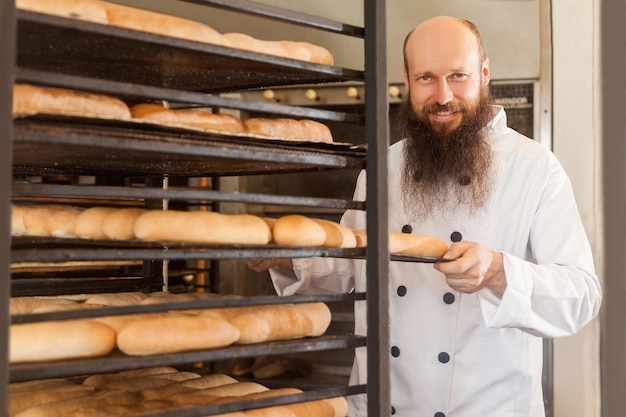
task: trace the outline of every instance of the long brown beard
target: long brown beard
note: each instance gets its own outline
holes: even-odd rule
[[[413,109],[409,95],[399,107],[398,120],[403,137],[405,138],[402,188],[405,211],[411,215],[414,220],[424,219],[427,215],[438,212],[442,214],[449,210],[453,211],[463,206],[473,213],[478,209],[486,206],[490,192],[490,169],[492,161],[492,151],[487,139],[489,133],[487,127],[493,116],[492,99],[485,88],[477,104],[471,108],[457,103],[452,103],[442,106],[437,104],[426,107],[418,115]],[[427,116],[430,111],[461,110],[464,118],[458,127],[451,130],[447,128],[436,131]]]

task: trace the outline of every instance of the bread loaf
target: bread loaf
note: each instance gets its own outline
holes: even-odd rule
[[[39,387],[30,390],[18,392],[10,392],[8,407],[9,416],[14,416],[25,409],[57,401],[73,398],[88,396],[94,391],[93,387],[84,386],[77,384],[72,384],[64,382],[57,386],[49,386]]]
[[[229,114],[219,113],[218,114],[198,109],[167,109],[157,105],[151,104],[137,104],[130,109],[133,119],[146,120],[169,126],[173,126],[188,127],[233,133],[242,133],[244,130],[243,122],[237,117]]]
[[[100,389],[105,390],[119,390],[131,392],[136,392],[148,389],[161,387],[171,385],[177,381],[156,375],[152,375],[148,376],[139,376],[131,378],[122,378],[113,380],[103,385]],[[190,373],[167,373],[166,375],[178,375],[182,378],[190,379],[199,377],[199,375],[191,376]]]
[[[50,87],[44,87],[25,84],[14,84],[13,113],[15,117],[32,115],[40,113],[115,119],[130,119],[130,112],[125,103],[118,99],[110,96]]]
[[[140,215],[135,224],[135,235],[139,240],[226,244],[268,244],[270,232],[266,223],[259,217],[247,214],[231,215],[205,211],[190,211],[186,212],[170,210],[169,211],[153,210]]]
[[[332,133],[326,125],[312,120],[298,120],[286,118],[248,118],[243,121],[247,133],[254,135],[270,138],[295,141],[333,143]]]
[[[82,211],[82,209],[75,207],[66,207],[65,209],[54,212],[47,220],[47,227],[50,236],[66,238],[76,237],[75,230],[75,223],[78,216]]]
[[[21,236],[26,235],[26,231],[24,223],[23,218],[28,209],[28,206],[22,205],[16,205],[12,205],[11,218],[11,236]]]
[[[89,21],[102,24],[108,24],[108,19],[105,9],[95,1],[87,0],[16,0],[15,4],[16,8],[29,11],[36,12]]]
[[[83,380],[83,384],[99,388],[110,382],[117,380],[162,374],[179,372],[174,368],[166,366],[159,366],[157,367],[144,368],[122,371],[117,373],[107,374],[98,374],[89,376]]]
[[[261,40],[245,34],[233,32],[234,33],[226,33],[223,35],[228,41],[231,47],[269,55],[326,65],[333,65],[333,56],[328,50],[320,46],[305,42],[301,42],[285,40],[279,41],[273,41]]]
[[[274,224],[272,228],[272,234],[274,242],[279,245],[302,246],[322,246],[326,239],[326,234],[323,227],[319,224],[306,216],[293,214],[280,217]]]
[[[138,403],[138,397],[126,391],[94,391],[91,395],[73,398],[40,405],[28,408],[15,415],[15,417],[66,417],[76,410],[87,407],[104,408],[112,404],[123,405],[129,405]]]
[[[434,237],[421,235],[416,235],[398,232],[389,232],[389,247],[390,253],[403,254],[428,257],[434,257],[438,258],[445,254],[449,248],[447,244],[441,240]]]
[[[53,306],[62,305],[73,305],[78,304],[74,301],[60,298],[39,297],[29,296],[23,297],[11,297],[9,301],[9,309],[11,315],[26,314],[31,314],[37,309],[53,305]]]
[[[93,320],[81,320],[53,321],[10,325],[10,333],[9,354],[11,363],[35,361],[45,361],[62,359],[94,357],[105,355],[114,350],[116,334],[114,330],[108,326]]]
[[[268,391],[268,388],[260,384],[253,382],[237,382],[231,384],[221,385],[216,387],[186,391],[168,397],[168,399],[178,404],[197,404],[220,403],[225,401],[218,401],[219,398],[234,397],[239,398],[250,394]]]
[[[47,237],[51,236],[50,228],[48,222],[51,217],[59,214],[65,211],[69,211],[73,213],[76,209],[72,206],[55,204],[43,204],[41,205],[37,205],[29,206],[23,214],[22,220],[24,225],[26,235]]]
[[[149,296],[144,293],[136,291],[131,292],[103,293],[92,295],[84,301],[84,303],[108,306],[121,306],[136,305]]]
[[[143,401],[139,403],[129,404],[116,404],[101,406],[86,405],[86,406],[73,411],[64,417],[107,417],[116,416],[125,417],[149,415],[151,413],[163,412],[177,408],[175,405],[168,401],[160,399],[156,400]]]
[[[83,210],[76,218],[74,225],[74,233],[79,237],[85,239],[90,239],[99,240],[106,239],[107,237],[103,229],[104,220],[109,214],[113,213],[116,209],[111,207],[90,207],[90,208]]]
[[[139,321],[131,321],[122,327],[117,336],[117,345],[120,350],[129,355],[147,355],[227,346],[237,341],[240,332],[225,320],[205,317],[186,315],[175,313],[170,313],[166,316],[155,318],[146,318]]]
[[[207,25],[202,23],[178,17],[137,8],[125,6],[103,1],[99,1],[106,11],[109,24],[113,26],[177,38],[199,42],[225,46],[229,46],[229,42],[225,39],[223,35]]]
[[[103,218],[102,231],[107,239],[116,240],[131,240],[135,238],[134,231],[134,225],[137,218],[148,210],[141,208],[123,208],[112,211]]]
[[[325,239],[322,245],[327,247],[344,248],[354,248],[357,244],[355,235],[352,230],[337,223],[329,220],[321,219],[311,219],[320,225],[324,229],[325,235]]]
[[[52,388],[71,384],[74,385],[69,378],[53,378],[51,379],[41,379],[10,383],[8,387],[9,393],[16,393],[30,391],[35,391],[48,388]]]
[[[192,390],[210,388],[238,382],[236,379],[224,374],[209,374],[198,378],[194,378],[164,386],[156,388],[142,390],[137,393],[142,397],[140,398],[149,399],[166,398],[175,394]]]

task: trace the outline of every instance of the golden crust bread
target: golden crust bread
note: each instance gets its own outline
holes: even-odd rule
[[[264,137],[295,141],[333,143],[332,134],[327,126],[321,123],[310,120],[299,120],[284,118],[277,118],[273,119],[265,118],[250,118],[243,121],[247,133]]]
[[[224,36],[209,26],[196,21],[142,9],[103,1],[97,2],[104,7],[107,13],[108,20],[110,25],[138,31],[145,32],[204,43],[214,44],[224,46],[230,46]]]
[[[39,113],[101,118],[125,120],[130,118],[130,111],[124,102],[117,98],[105,95],[77,91],[51,87],[44,87],[25,84],[14,84],[13,105],[13,117],[32,115]]]
[[[134,119],[145,120],[165,125],[187,127],[220,131],[225,131],[231,133],[242,133],[244,129],[243,123],[238,117],[228,114],[221,113],[217,114],[211,113],[207,111],[196,109],[169,109],[153,104],[139,104],[131,107],[131,114]]]
[[[29,11],[89,21],[102,24],[107,24],[108,20],[106,11],[103,6],[96,1],[88,0],[15,0],[16,8]]]

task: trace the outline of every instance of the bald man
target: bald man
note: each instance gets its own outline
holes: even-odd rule
[[[448,261],[434,264],[391,262],[389,268],[391,294],[390,325],[391,415],[401,417],[544,417],[542,390],[542,339],[573,335],[597,315],[601,302],[601,287],[594,268],[591,250],[577,209],[569,179],[555,156],[541,145],[507,127],[505,111],[492,103],[488,91],[490,67],[478,29],[469,21],[443,16],[427,20],[408,34],[404,47],[404,75],[408,96],[401,108],[399,119],[404,139],[389,148],[389,230],[434,236],[447,241],[451,247],[444,256]],[[363,260],[317,258],[311,259],[249,261],[251,269],[269,269],[277,292],[283,295],[357,291],[365,291],[366,276]],[[351,383],[367,383],[365,348],[358,348]],[[342,218],[342,224],[355,229],[367,228],[364,211],[347,211]],[[350,417],[367,416],[366,397],[350,397]],[[355,303],[356,334],[366,334],[365,301]],[[357,181],[354,199],[365,200],[365,176],[362,172]]]

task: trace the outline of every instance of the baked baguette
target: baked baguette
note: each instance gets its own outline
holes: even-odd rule
[[[151,210],[138,217],[135,224],[134,234],[139,240],[224,244],[267,244],[271,233],[268,226],[260,217],[246,214],[230,215],[206,211],[197,211]]]
[[[314,142],[333,143],[333,138],[330,129],[324,124],[311,120],[300,120],[285,118],[248,118],[243,121],[247,133],[259,136],[284,140],[310,142]]]
[[[60,215],[60,213],[68,211],[74,213],[76,208],[68,205],[52,204],[43,204],[41,205],[37,205],[29,206],[24,213],[22,219],[24,226],[26,235],[31,236],[38,236],[47,237],[52,236],[48,222],[51,217]]]
[[[40,405],[26,409],[15,415],[15,417],[66,417],[76,410],[89,407],[103,408],[114,404],[119,405],[130,405],[138,403],[138,397],[131,393],[124,391],[94,391],[91,395],[68,399]]]
[[[300,42],[287,40],[275,41],[260,40],[246,34],[233,32],[234,33],[224,33],[223,35],[228,41],[231,47],[248,51],[298,60],[326,65],[333,65],[333,56],[328,50],[320,46],[305,42]]]
[[[85,406],[75,410],[65,416],[66,417],[102,417],[121,416],[125,417],[138,416],[143,416],[152,413],[168,411],[177,408],[172,402],[160,399],[156,400],[143,401],[139,403],[129,404],[114,404],[102,406],[85,405]]]
[[[28,210],[29,206],[21,205],[17,205],[12,205],[11,218],[11,236],[22,236],[27,234],[23,219],[24,215]]]
[[[211,113],[207,111],[198,109],[169,109],[153,104],[139,104],[130,108],[133,119],[146,120],[165,125],[195,128],[229,132],[230,133],[242,133],[244,130],[243,122],[237,117],[233,115],[222,113]]]
[[[129,355],[142,356],[161,353],[167,353],[227,346],[237,341],[239,334],[238,330],[226,321],[220,319],[173,313],[159,317],[150,317],[137,321],[131,321],[122,327],[117,336],[117,346],[123,352]]]
[[[199,42],[225,46],[229,46],[229,42],[224,37],[224,36],[209,26],[195,21],[165,14],[103,1],[99,1],[106,11],[109,24],[115,26],[133,30]]]
[[[100,388],[110,382],[123,379],[134,378],[144,376],[150,376],[160,374],[179,372],[174,368],[166,366],[159,366],[157,367],[144,368],[122,371],[117,373],[107,374],[97,374],[89,376],[83,380],[82,384]]]
[[[276,220],[272,228],[272,234],[274,242],[279,245],[302,246],[322,246],[326,239],[326,234],[324,229],[320,224],[309,218],[302,215],[294,214],[283,216]]]
[[[352,230],[337,223],[329,220],[312,218],[312,220],[319,224],[324,230],[326,236],[323,245],[321,246],[341,248],[355,248],[357,244],[355,235]]]
[[[19,324],[10,325],[10,339],[9,354],[11,363],[35,361],[46,361],[62,359],[96,357],[106,355],[114,349],[116,335],[114,330],[108,326],[93,320],[82,319],[78,320],[54,321]]]
[[[99,207],[95,206],[84,210],[76,217],[74,225],[74,232],[76,236],[85,239],[101,240],[107,238],[107,237],[103,229],[104,220],[109,214],[113,213],[116,209],[111,207]]]
[[[444,255],[449,248],[445,242],[437,238],[430,236],[409,234],[398,232],[389,232],[389,249],[390,253],[412,255],[417,256],[434,257],[438,258]]]
[[[77,19],[89,21],[102,24],[107,24],[108,22],[106,11],[102,6],[95,1],[87,0],[16,0],[15,5],[19,9]]]
[[[13,107],[13,117],[26,116],[41,113],[114,119],[130,119],[130,111],[124,102],[117,98],[105,95],[77,91],[51,87],[44,87],[25,84],[14,84]]]
[[[11,297],[9,303],[9,310],[11,315],[24,314],[29,314],[40,308],[51,306],[66,305],[73,305],[77,304],[75,301],[59,298],[38,297],[30,296],[26,296],[22,297]]]
[[[147,209],[131,207],[117,209],[106,215],[102,221],[102,231],[107,239],[116,240],[131,240],[135,238],[134,233],[134,225],[136,220],[139,216],[147,211]]]
[[[14,416],[25,409],[57,401],[73,398],[88,396],[94,392],[94,388],[77,384],[73,384],[65,382],[61,382],[61,384],[56,386],[40,386],[29,390],[18,392],[10,392],[9,397],[8,408],[9,416]]]

